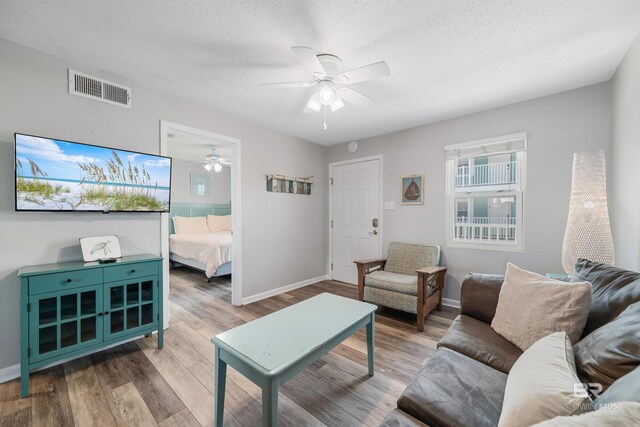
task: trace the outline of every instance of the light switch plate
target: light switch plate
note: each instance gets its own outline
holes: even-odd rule
[[[384,202],[384,209],[387,210],[394,210],[395,208],[395,202]]]

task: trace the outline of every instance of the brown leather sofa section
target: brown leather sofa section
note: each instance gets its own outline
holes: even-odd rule
[[[590,333],[614,319],[630,305],[640,301],[640,273],[635,272],[584,259],[578,259],[575,270],[571,278],[571,282],[582,281],[589,281],[592,285],[592,302],[587,321],[582,337],[586,337]]]
[[[489,324],[466,315],[459,315],[452,323],[448,331],[438,344],[438,348],[444,347],[455,351],[507,374],[522,352],[519,348],[495,332]]]
[[[495,314],[499,295],[502,284],[504,280],[504,276],[499,275],[472,273],[468,273],[464,278],[461,287],[461,314],[469,316],[484,322],[490,324]]]
[[[470,426],[483,427],[496,426],[500,416],[506,383],[507,375],[451,350],[442,348],[426,364],[407,387],[398,401],[398,408],[415,418],[433,427],[450,426]]]

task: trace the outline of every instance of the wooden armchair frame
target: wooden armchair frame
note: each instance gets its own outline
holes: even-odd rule
[[[426,267],[416,270],[417,278],[417,327],[418,331],[424,331],[424,325],[425,317],[434,309],[440,311],[442,308],[442,295],[444,287],[444,280],[447,269],[445,266],[435,266],[433,267]],[[379,269],[384,269],[386,259],[354,261],[358,270],[358,297],[360,301],[364,301],[364,286],[365,276],[370,273]],[[431,295],[427,295],[429,287],[435,287],[437,290]]]

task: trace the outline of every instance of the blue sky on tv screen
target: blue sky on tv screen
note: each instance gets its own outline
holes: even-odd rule
[[[16,158],[22,162],[22,176],[31,177],[31,171],[28,160],[35,162],[39,168],[47,174],[49,179],[81,180],[83,176],[79,164],[84,163],[93,164],[103,169],[107,173],[107,161],[112,158],[112,151],[116,152],[126,167],[130,161],[132,166],[137,166],[139,170],[145,169],[151,177],[150,181],[154,186],[157,181],[158,187],[168,187],[170,183],[170,159],[156,156],[136,153],[103,147],[98,147],[51,139],[17,134],[16,139]]]

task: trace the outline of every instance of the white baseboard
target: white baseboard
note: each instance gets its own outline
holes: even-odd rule
[[[308,279],[295,283],[277,288],[257,294],[243,298],[242,299],[242,305],[248,304],[264,299],[277,295],[312,284],[322,281],[327,280],[327,276],[325,275],[320,276]]]
[[[20,365],[19,363],[17,364],[0,369],[0,383],[3,383],[14,379],[19,377],[20,375]]]
[[[460,309],[460,300],[451,299],[447,298],[443,298],[442,300],[442,304],[445,306],[455,308]]]

